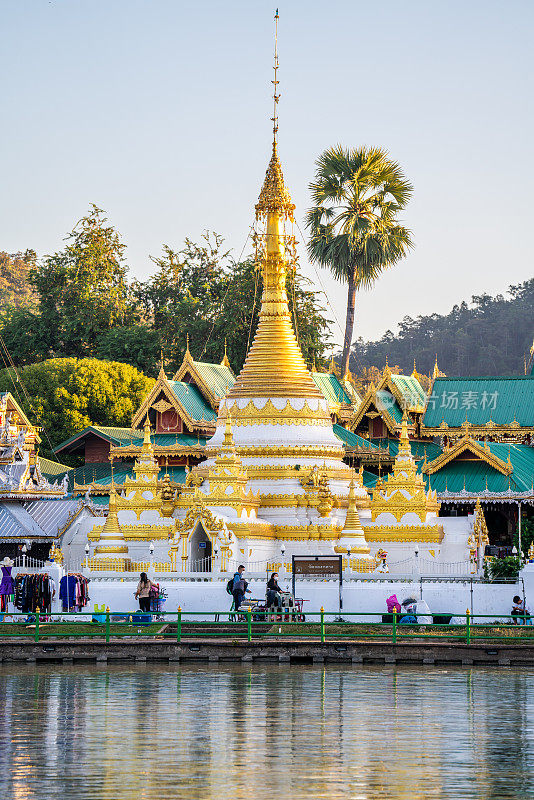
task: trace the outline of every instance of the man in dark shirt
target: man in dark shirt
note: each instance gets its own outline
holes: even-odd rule
[[[244,597],[245,593],[252,593],[248,589],[248,583],[243,577],[245,569],[244,565],[240,565],[237,572],[234,577],[233,594],[235,611],[238,611]]]

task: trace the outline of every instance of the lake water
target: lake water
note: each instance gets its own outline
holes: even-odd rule
[[[144,666],[4,666],[0,668],[0,797],[4,800],[127,800],[208,799],[342,798],[489,799],[534,797],[534,672],[509,669],[454,669],[398,667],[293,666],[283,665],[173,666],[148,664]]]

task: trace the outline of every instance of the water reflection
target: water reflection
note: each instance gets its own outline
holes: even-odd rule
[[[533,671],[360,667],[210,666],[198,664],[187,667],[148,664],[141,667],[41,666],[5,666],[0,669],[0,695],[3,705],[0,717],[0,798],[17,800],[70,799],[103,800],[231,797],[250,800],[278,797],[305,798],[456,798],[505,798],[534,797],[533,764]]]

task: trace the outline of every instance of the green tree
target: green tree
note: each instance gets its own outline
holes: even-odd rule
[[[53,341],[45,343],[49,354],[73,355],[77,356],[94,354],[97,340],[106,331],[118,325],[128,325],[137,321],[139,316],[132,292],[126,280],[127,267],[124,263],[125,246],[114,228],[109,225],[102,211],[93,204],[89,211],[66,237],[67,245],[63,250],[45,258],[42,262],[35,265],[31,272],[31,281],[38,293],[40,301],[40,317],[42,326],[53,334]]]
[[[9,307],[35,307],[38,298],[29,282],[29,275],[36,262],[36,253],[32,250],[26,250],[25,253],[8,254],[7,252],[0,252],[0,310],[3,311]]]
[[[22,394],[20,383],[11,370],[4,369],[0,373],[0,391],[11,391],[20,402],[32,423],[42,426],[46,432],[42,434],[42,454],[50,456],[49,441],[55,446],[87,426],[93,424],[129,427],[133,415],[155,382],[128,364],[90,359],[61,358],[49,360],[24,367],[20,371],[20,376],[30,400]]]
[[[162,257],[152,259],[159,269],[148,282],[138,286],[138,295],[143,312],[159,335],[169,371],[176,369],[181,362],[187,336],[193,357],[213,362],[221,361],[226,340],[229,360],[234,370],[239,372],[245,359],[248,343],[252,341],[256,329],[261,301],[261,278],[252,258],[237,263],[224,248],[223,238],[215,234],[206,234],[200,244],[187,239],[181,252],[164,245]],[[305,279],[298,276],[288,278],[288,294],[292,311],[295,304],[296,326],[304,356],[310,365],[315,358],[318,367],[324,364],[325,351],[328,347],[329,323],[325,318],[316,293],[310,290]],[[113,357],[120,358],[114,350]],[[157,360],[152,368],[157,370]]]
[[[0,318],[0,332],[11,357],[16,366],[20,366],[40,360],[46,357],[49,353],[54,351],[55,337],[55,331],[44,323],[38,310],[34,310],[24,306],[8,306],[3,312]],[[10,363],[5,357],[5,350],[1,347],[2,361],[6,367]]]
[[[379,148],[346,149],[337,146],[322,153],[316,163],[317,167],[314,180],[310,185],[313,206],[307,214],[307,226],[310,232],[308,250],[311,260],[330,269],[336,279],[348,284],[347,311],[341,369],[343,375],[347,373],[353,335],[356,291],[371,286],[383,271],[403,258],[412,244],[410,231],[398,222],[398,216],[410,199],[413,189],[397,162],[390,159],[385,151]]]
[[[156,376],[159,369],[162,345],[159,333],[148,323],[142,323],[128,327],[122,326],[112,328],[101,335],[96,344],[96,357],[100,359],[124,362],[129,364],[149,376]]]

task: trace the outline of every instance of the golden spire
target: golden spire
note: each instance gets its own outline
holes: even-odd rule
[[[119,534],[122,538],[122,532],[119,524],[118,517],[116,497],[116,493],[113,488],[110,493],[109,506],[109,511],[100,538],[111,538],[108,536],[104,536],[104,534]]]
[[[167,380],[166,379],[166,375],[164,369],[164,365],[163,348],[161,348],[160,353],[160,368],[158,376],[158,380],[163,379]]]
[[[223,358],[221,362],[221,365],[230,369],[230,363],[227,354],[227,340],[225,336],[224,343],[224,354]]]
[[[285,221],[293,221],[293,212],[295,207],[285,186],[277,149],[278,118],[277,113],[278,95],[278,58],[275,38],[274,81],[273,149],[270,162],[256,208],[256,222],[266,221],[266,230],[258,237],[263,283],[262,301],[259,322],[254,341],[241,371],[234,385],[228,394],[228,398],[249,397],[292,397],[323,398],[322,394],[311,377],[296,339],[288,306],[286,287],[287,268],[289,264],[285,246],[289,242],[294,243],[294,239],[285,232]],[[275,14],[275,21],[277,33],[278,13]]]
[[[117,503],[117,498],[114,488],[110,493],[108,516],[100,533],[99,540],[94,552],[95,556],[110,558],[124,558],[128,553],[128,547],[118,520]]]
[[[349,488],[348,503],[347,513],[343,530],[342,536],[346,537],[350,537],[350,545],[351,553],[358,557],[369,558],[370,549],[365,539],[364,531],[362,527],[356,505],[355,487],[354,478],[352,478]]]
[[[361,524],[356,506],[354,477],[352,478],[349,486],[348,505],[348,509],[343,530],[357,530],[361,528]]]
[[[402,421],[400,438],[399,442],[400,442],[398,454],[402,452],[408,452],[411,456],[411,450],[409,442],[408,432],[407,427],[407,413],[405,408],[402,419]]]
[[[143,441],[142,450],[144,452],[148,451],[152,451],[151,428],[148,413],[147,414],[144,426],[144,437]]]

